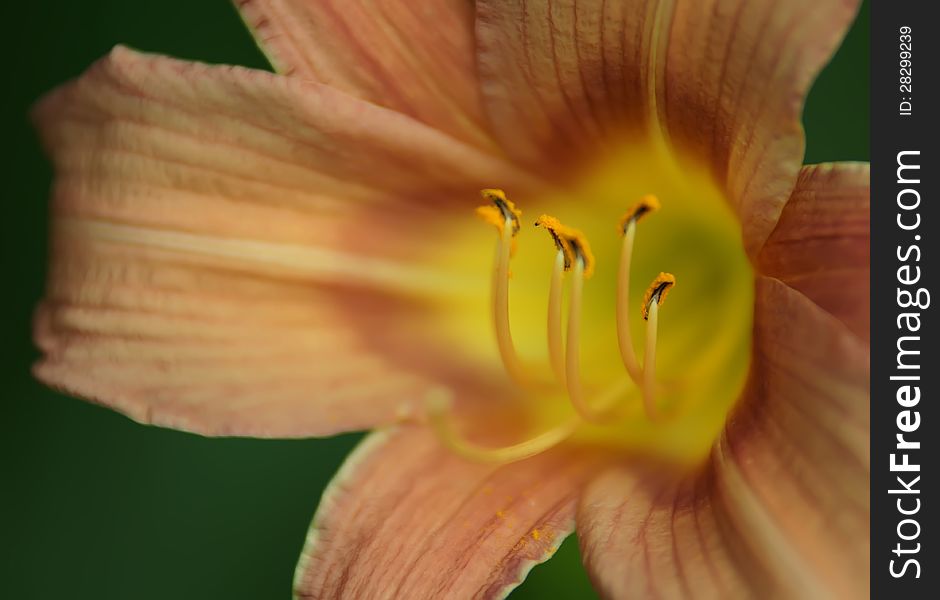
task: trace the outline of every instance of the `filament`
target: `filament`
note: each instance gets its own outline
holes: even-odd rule
[[[572,435],[581,423],[579,418],[573,417],[550,429],[522,442],[502,447],[490,447],[482,446],[467,440],[457,432],[448,416],[452,397],[448,390],[435,390],[428,395],[428,412],[430,423],[441,440],[449,449],[467,459],[479,462],[506,463],[522,460],[544,452],[564,441]]]
[[[631,262],[636,231],[636,219],[630,219],[625,226],[621,251],[620,264],[618,274],[616,314],[618,344],[624,367],[634,382],[640,385],[641,369],[634,349],[629,320],[629,297]]]
[[[584,396],[583,386],[580,374],[580,338],[584,272],[585,266],[583,258],[578,254],[574,264],[574,271],[572,279],[569,305],[568,330],[566,345],[566,378],[568,394],[572,404],[578,413],[585,421],[598,422],[606,420],[609,407],[599,411],[592,408]]]
[[[656,365],[656,351],[658,327],[658,303],[655,297],[649,306],[646,323],[646,335],[644,361],[642,373],[642,394],[645,412],[651,420],[658,420],[659,416],[655,401],[656,387],[655,369]]]
[[[556,254],[551,277],[548,306],[548,320],[547,324],[549,355],[552,368],[559,383],[565,385],[566,378],[565,369],[565,359],[562,332],[562,302],[563,282],[565,266],[565,254],[560,248]]]

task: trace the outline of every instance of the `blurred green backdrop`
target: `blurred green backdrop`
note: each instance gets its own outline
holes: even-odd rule
[[[45,390],[30,378],[29,367],[36,355],[30,340],[30,313],[43,288],[47,218],[46,196],[51,174],[25,115],[38,95],[74,76],[117,43],[185,58],[266,68],[265,62],[227,0],[35,0],[7,6],[3,56],[7,56],[3,110],[3,146],[6,187],[4,201],[2,323],[0,470],[0,598],[288,598],[294,564],[321,491],[359,435],[304,441],[217,440],[141,426],[110,412]],[[868,40],[869,18],[867,2],[843,46],[814,87],[805,114],[808,143],[806,162],[869,158]],[[537,568],[512,598],[594,598],[580,563],[576,541],[571,537],[552,562]]]

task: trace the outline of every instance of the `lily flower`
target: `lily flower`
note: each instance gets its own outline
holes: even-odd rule
[[[587,572],[603,597],[858,597],[867,593],[869,548],[868,165],[803,165],[802,101],[856,13],[857,1],[431,0],[237,0],[239,10],[278,73],[184,62],[120,48],[38,103],[34,117],[56,170],[48,286],[36,317],[37,377],[49,385],[152,424],[213,436],[307,437],[376,429],[348,459],[320,502],[295,576],[296,597],[503,597],[577,528]]]

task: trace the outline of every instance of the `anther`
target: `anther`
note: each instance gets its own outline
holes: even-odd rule
[[[564,253],[565,262],[564,266],[566,271],[570,270],[579,256],[585,263],[583,278],[589,278],[593,275],[595,260],[586,236],[579,230],[563,225],[557,218],[543,214],[536,220],[535,225],[546,229],[550,234],[558,250]]]
[[[651,194],[646,194],[639,201],[629,208],[620,221],[620,229],[622,233],[626,233],[629,225],[634,224],[647,215],[660,209],[660,203],[657,197]]]
[[[658,305],[662,305],[668,293],[675,284],[676,280],[674,275],[670,273],[661,272],[653,281],[648,288],[644,296],[642,314],[644,320],[648,320],[651,307],[654,302]]]
[[[668,292],[675,284],[675,276],[669,273],[661,273],[653,281],[645,293],[643,304],[643,317],[646,321],[646,340],[642,378],[642,388],[644,407],[649,418],[655,421],[660,417],[655,402],[656,377],[655,373],[659,307],[661,306]]]
[[[503,447],[487,447],[478,445],[465,439],[455,430],[451,421],[448,417],[453,403],[452,393],[448,390],[439,388],[427,393],[426,406],[430,423],[441,440],[448,448],[465,458],[479,462],[498,463],[502,464],[526,459],[546,451],[569,438],[581,424],[580,418],[572,417],[553,428],[525,441]]]
[[[501,234],[507,222],[511,224],[511,236],[517,235],[521,227],[520,219],[522,212],[516,208],[513,202],[508,199],[504,191],[499,189],[484,189],[480,192],[483,199],[490,203],[476,208],[477,215],[485,221],[495,226]]]
[[[641,369],[635,351],[629,324],[629,293],[632,256],[636,233],[636,223],[645,216],[659,209],[660,203],[655,195],[645,195],[625,213],[620,222],[620,229],[623,234],[623,238],[618,276],[616,316],[617,323],[618,343],[624,366],[631,378],[640,386]]]
[[[534,224],[535,226],[544,228],[550,235],[555,245],[557,250],[563,254],[564,264],[563,263],[564,271],[569,271],[572,267],[574,259],[574,254],[569,240],[573,231],[561,224],[557,218],[543,214],[538,218]]]

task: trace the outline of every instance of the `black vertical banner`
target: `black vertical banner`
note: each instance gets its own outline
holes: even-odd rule
[[[934,526],[940,507],[940,495],[930,491],[937,488],[940,441],[939,412],[935,406],[940,378],[940,361],[934,348],[939,334],[933,302],[940,271],[940,256],[935,249],[940,225],[936,209],[940,136],[934,114],[940,107],[935,80],[940,60],[940,23],[935,18],[936,2],[908,0],[873,0],[871,8],[871,291],[872,295],[871,360],[871,577],[873,598],[934,598],[940,585],[940,566],[936,562],[940,537]]]

